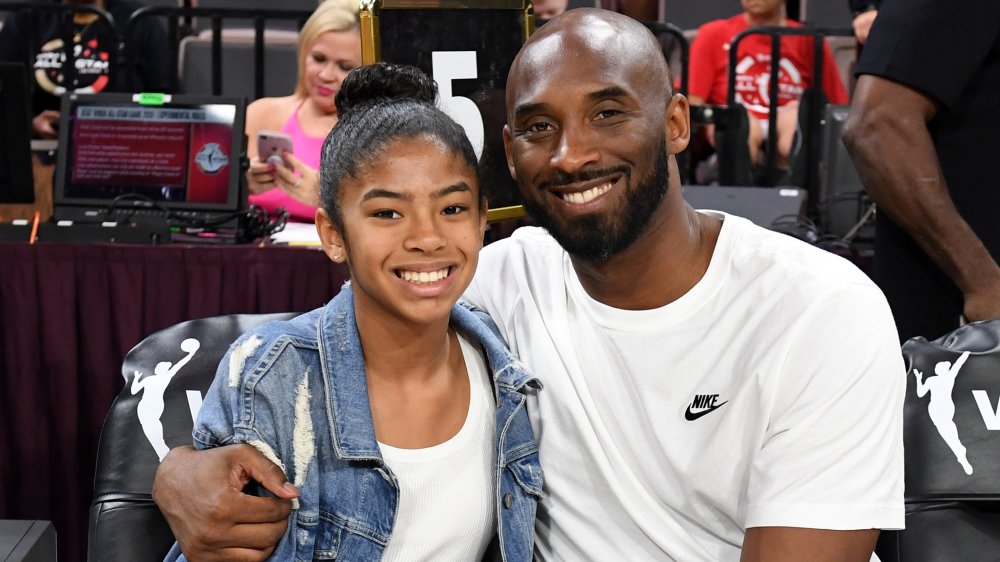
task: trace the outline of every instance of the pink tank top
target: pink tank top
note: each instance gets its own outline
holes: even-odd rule
[[[305,133],[299,124],[298,114],[300,103],[279,131],[292,137],[294,155],[306,165],[318,171],[321,157],[321,150],[325,137],[314,137]],[[303,203],[293,198],[280,189],[276,188],[261,194],[253,194],[249,196],[249,203],[262,207],[268,214],[282,206],[288,212],[291,220],[301,222],[313,222],[317,208]]]

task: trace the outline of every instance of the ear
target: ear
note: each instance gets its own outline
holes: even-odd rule
[[[509,172],[513,180],[517,181],[517,177],[514,165],[512,153],[512,136],[509,125],[505,124],[503,128],[503,139],[505,154]]]
[[[331,260],[338,264],[346,262],[348,257],[347,252],[347,245],[343,235],[325,209],[319,208],[316,213],[315,220],[317,232],[319,236],[323,250]]]
[[[480,223],[479,227],[480,233],[480,242],[484,239],[486,227],[487,227],[488,207],[488,202],[486,198],[482,198],[480,206]]]
[[[674,94],[667,108],[665,118],[665,137],[667,140],[669,154],[678,154],[687,148],[690,138],[690,117],[688,100],[682,94]]]

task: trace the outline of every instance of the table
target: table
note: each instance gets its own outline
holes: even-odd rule
[[[88,516],[99,436],[106,413],[123,384],[121,360],[132,347],[152,332],[185,320],[222,314],[305,311],[322,305],[338,292],[347,277],[346,268],[332,263],[320,250],[303,248],[240,246],[157,246],[0,242],[0,518],[53,520],[58,535],[61,560],[85,560]]]

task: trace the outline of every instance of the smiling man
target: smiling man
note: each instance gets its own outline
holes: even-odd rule
[[[504,132],[509,166],[531,215],[545,228],[524,228],[483,250],[478,275],[465,297],[491,313],[511,347],[546,386],[528,405],[538,432],[547,495],[538,508],[536,552],[542,560],[869,560],[879,529],[903,526],[901,412],[905,380],[894,328],[884,297],[865,275],[844,260],[734,216],[693,210],[682,198],[674,155],[686,148],[689,134],[688,101],[672,92],[669,72],[652,37],[636,22],[607,12],[576,10],[552,21],[532,37],[514,61],[507,87],[508,124]]]
[[[546,387],[539,395],[529,393],[529,411],[539,439],[546,494],[539,506],[535,550],[540,560],[819,561],[868,561],[879,530],[903,525],[901,412],[905,379],[895,331],[884,297],[864,275],[846,261],[735,216],[693,210],[682,198],[674,155],[686,148],[689,135],[688,102],[672,92],[669,72],[654,39],[640,23],[610,12],[580,9],[554,19],[529,39],[512,66],[507,89],[508,124],[504,131],[508,163],[533,217],[545,228],[524,228],[482,250],[478,273],[464,297],[489,312],[514,351]],[[228,546],[253,546],[259,554],[283,532],[281,501],[249,499],[238,493],[243,479],[251,476],[281,495],[281,473],[247,449],[216,450],[214,458],[182,448],[165,459],[157,479],[156,501],[169,506],[173,530],[212,560]],[[275,509],[272,524],[248,522],[251,505],[264,521],[262,505]]]

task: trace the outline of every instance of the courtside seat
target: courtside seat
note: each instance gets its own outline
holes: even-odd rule
[[[222,95],[255,99],[254,86],[254,31],[250,29],[224,29],[222,33]],[[298,64],[296,50],[297,32],[266,29],[264,35],[264,97],[287,96],[294,91],[297,79]],[[184,38],[180,44],[178,57],[179,65],[179,91],[186,94],[212,94],[211,31]]]
[[[320,2],[316,0],[283,0],[279,3],[272,0],[194,0],[194,5],[199,8],[211,8],[236,9],[248,11],[263,10],[299,11],[306,14],[300,23],[292,19],[269,19],[265,21],[265,28],[275,30],[297,31],[310,12],[314,11]],[[223,28],[227,29],[236,28],[253,28],[252,19],[228,18],[223,23]],[[196,18],[194,24],[196,32],[210,30],[211,22],[210,18]]]
[[[156,469],[169,448],[192,443],[193,420],[204,396],[213,379],[219,362],[231,343],[251,328],[266,321],[291,318],[293,313],[278,314],[230,315],[188,321],[155,333],[136,345],[126,356],[121,370],[126,384],[113,404],[104,424],[99,446],[93,501],[89,513],[88,560],[92,562],[154,560],[162,560],[175,539],[150,495]]]
[[[902,346],[907,368],[907,388],[904,409],[906,527],[904,531],[881,533],[877,552],[883,562],[943,562],[1000,560],[1000,442],[1000,319],[968,324],[939,339],[929,342],[922,338],[913,338]]]

